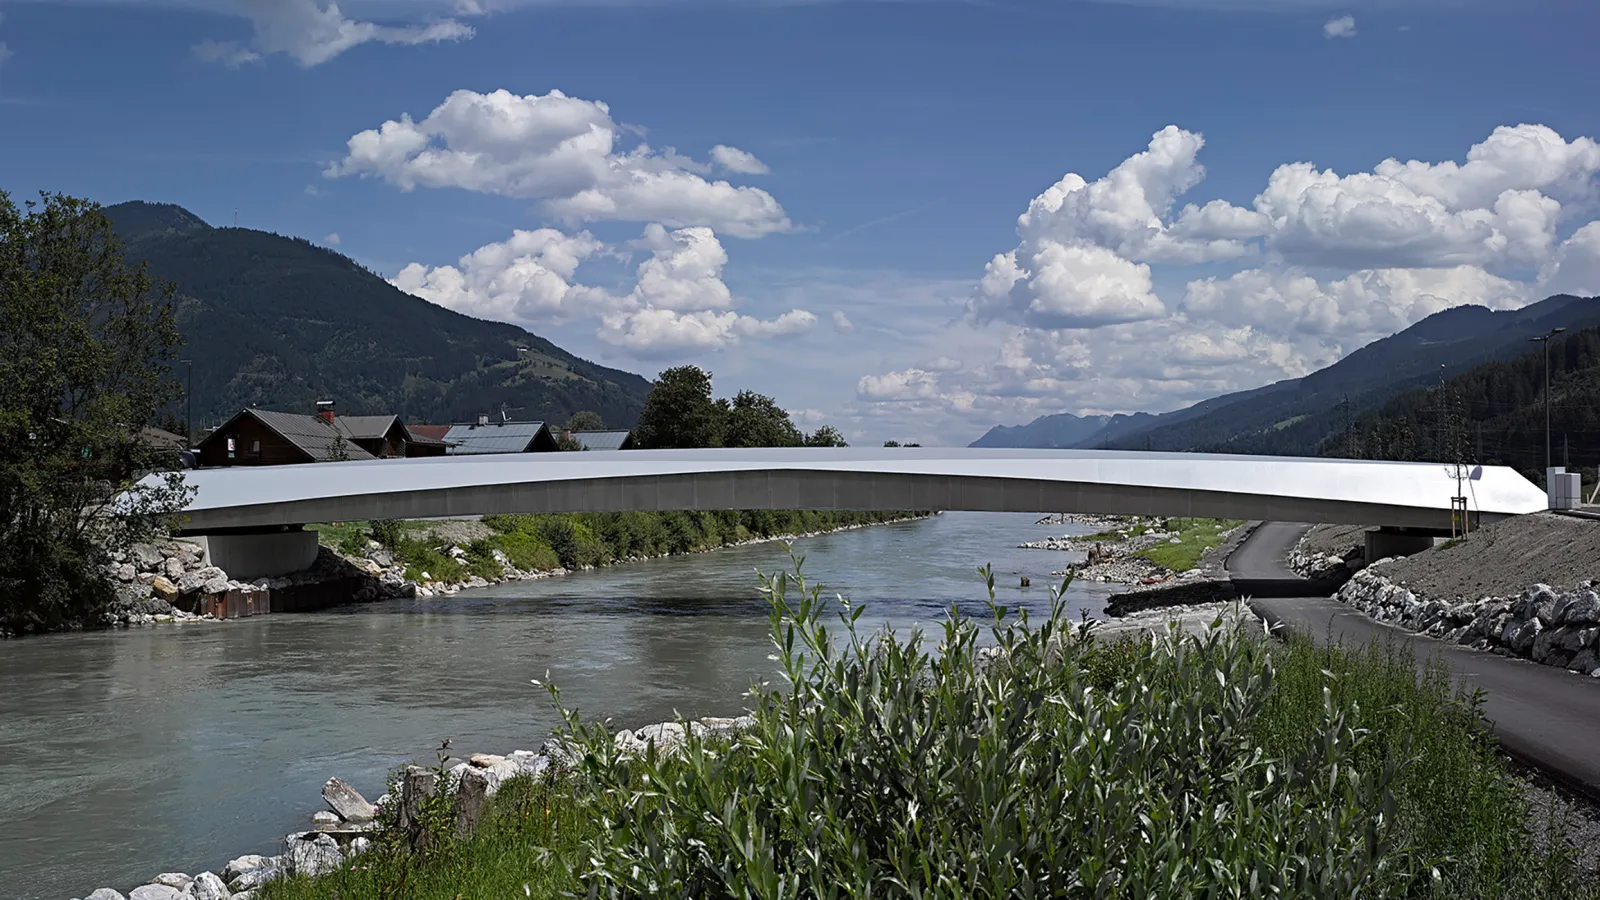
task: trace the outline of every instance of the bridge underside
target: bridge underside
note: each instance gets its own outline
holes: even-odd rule
[[[1302,496],[1013,477],[771,469],[517,481],[298,498],[188,510],[184,530],[189,533],[367,519],[407,519],[505,513],[757,509],[875,510],[908,509],[1183,516],[1448,529],[1452,520],[1449,509]],[[1484,510],[1473,514],[1486,523],[1513,513]]]

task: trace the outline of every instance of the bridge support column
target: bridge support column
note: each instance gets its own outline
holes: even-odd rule
[[[319,550],[316,532],[298,529],[255,533],[216,533],[193,536],[186,538],[205,548],[207,562],[222,569],[234,580],[244,581],[291,574],[309,569],[317,559]]]
[[[1383,527],[1365,531],[1365,559],[1369,563],[1385,558],[1406,556],[1426,550],[1433,547],[1438,537],[1430,530]]]

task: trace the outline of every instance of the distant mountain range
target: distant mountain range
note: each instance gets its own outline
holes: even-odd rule
[[[579,410],[594,410],[609,426],[633,427],[651,383],[638,375],[590,363],[519,327],[471,318],[407,294],[345,256],[302,240],[249,229],[213,227],[183,208],[168,204],[131,202],[105,208],[133,261],[147,261],[152,275],[177,285],[178,321],[185,338],[184,358],[193,360],[193,411],[196,423],[213,423],[247,406],[312,413],[316,400],[333,399],[341,414],[396,414],[409,422],[455,423],[502,411],[519,420],[563,421]]]
[[[1350,421],[1406,391],[1463,373],[1481,364],[1524,355],[1531,339],[1559,326],[1572,331],[1600,325],[1600,299],[1557,295],[1515,311],[1494,311],[1482,306],[1460,306],[1437,313],[1400,332],[1354,351],[1336,363],[1310,375],[1211,399],[1168,414],[1101,417],[1047,416],[1021,427],[995,427],[970,446],[1086,448],[1246,453],[1276,455],[1314,455],[1332,435],[1344,433]]]

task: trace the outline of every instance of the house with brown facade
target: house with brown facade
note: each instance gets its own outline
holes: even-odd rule
[[[445,444],[437,439],[412,435],[397,416],[337,417],[330,402],[324,401],[315,416],[251,408],[243,409],[198,444],[200,466],[274,465],[444,455]]]

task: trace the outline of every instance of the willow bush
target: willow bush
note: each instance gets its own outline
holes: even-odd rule
[[[1257,741],[1258,721],[1272,701],[1277,675],[1272,651],[1263,643],[1220,626],[1197,638],[1173,633],[1108,657],[1087,628],[1072,629],[1056,591],[1051,616],[1036,624],[995,604],[990,574],[989,620],[981,624],[952,610],[933,648],[916,629],[903,639],[888,629],[868,637],[857,628],[863,608],[838,597],[838,627],[828,625],[831,605],[797,570],[765,581],[776,656],[788,685],[753,691],[755,725],[731,743],[691,736],[680,754],[623,755],[604,728],[567,717],[588,787],[576,800],[599,828],[568,861],[590,897],[678,896],[703,898],[1320,897],[1395,896],[1434,885],[1436,861],[1414,854],[1397,822],[1396,784],[1413,761],[1407,751],[1367,754],[1373,735],[1354,724],[1362,712],[1324,684],[1296,739],[1272,754]]]

